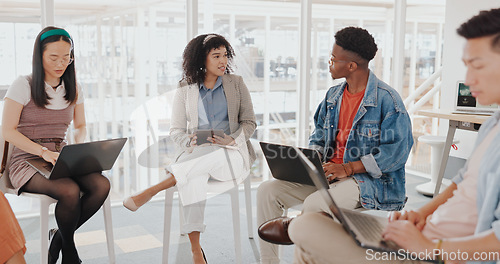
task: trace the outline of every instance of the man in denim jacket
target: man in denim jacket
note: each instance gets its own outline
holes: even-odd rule
[[[447,263],[484,263],[493,264],[500,260],[500,127],[500,112],[497,112],[480,127],[474,149],[464,166],[446,189],[418,210],[391,213],[390,220],[383,234],[383,239],[393,241],[401,249],[397,252],[409,253],[406,258],[390,255],[359,247],[349,234],[344,230],[340,224],[325,216],[317,213],[304,214],[293,221],[289,228],[290,238],[296,243],[294,263],[354,263],[358,264],[383,263],[395,264],[408,263],[429,263],[422,261],[414,261],[415,257],[443,260]],[[457,29],[457,33],[466,39],[462,59],[467,69],[465,84],[469,86],[472,94],[481,105],[500,104],[500,8],[481,12],[464,23]]]
[[[330,192],[340,206],[353,209],[358,207],[381,210],[401,210],[405,203],[405,164],[413,144],[412,130],[409,116],[399,95],[394,89],[380,80],[368,69],[368,63],[375,55],[377,47],[372,36],[365,29],[348,27],[337,32],[330,60],[330,73],[334,79],[345,78],[346,81],[329,89],[324,99],[318,107],[314,117],[315,129],[310,138],[310,147],[318,150],[322,157],[325,174],[331,183]],[[329,212],[328,207],[314,187],[300,184],[277,180],[261,183],[257,196],[257,220],[260,224],[259,235],[265,241],[276,244],[292,244],[286,231],[291,218],[279,217],[284,209],[304,203],[303,212]],[[278,263],[277,246],[261,241],[261,263]]]

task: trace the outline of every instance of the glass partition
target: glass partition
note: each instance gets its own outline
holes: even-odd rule
[[[89,141],[123,136],[129,139],[113,170],[107,173],[112,183],[112,199],[117,202],[124,197],[159,181],[164,177],[163,167],[176,155],[168,134],[173,94],[181,77],[182,52],[187,42],[186,0],[146,1],[139,5],[134,1],[109,2],[108,6],[86,3],[87,11],[77,12],[64,8],[66,0],[55,0],[55,24],[67,29],[74,38],[78,82],[84,88]],[[250,90],[258,123],[252,142],[260,157],[252,167],[253,182],[258,182],[270,178],[267,166],[260,155],[258,141],[265,141],[296,145],[298,98],[297,89],[298,85],[300,7],[300,3],[277,1],[257,1],[199,0],[198,33],[216,32],[228,38],[235,50],[236,74],[241,75]],[[313,113],[329,87],[342,80],[333,81],[330,76],[328,62],[336,31],[347,26],[362,26],[372,33],[379,47],[376,57],[369,65],[379,78],[389,82],[393,40],[392,7],[388,6],[376,7],[357,5],[338,5],[313,2],[311,57],[310,109]],[[442,40],[442,18],[426,20],[414,15],[408,17],[405,51],[406,62],[404,96],[426,79],[440,63],[440,44]],[[4,62],[0,67],[0,90],[3,94],[16,76],[31,73],[31,54],[34,40],[40,29],[39,16],[35,19],[27,15],[26,21],[7,21],[8,16],[0,21],[0,59]],[[421,133],[426,133],[424,121],[415,121],[415,128]],[[412,50],[413,43],[419,47],[416,51]]]

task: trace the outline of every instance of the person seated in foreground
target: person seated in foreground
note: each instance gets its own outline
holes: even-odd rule
[[[22,264],[26,263],[24,257],[26,250],[25,246],[26,242],[23,233],[15,216],[9,204],[2,191],[0,191],[0,259],[0,263],[11,264]],[[0,178],[3,177],[1,174]]]
[[[413,143],[412,131],[410,119],[398,92],[377,78],[367,65],[375,57],[377,46],[372,36],[364,28],[348,27],[337,32],[330,58],[329,70],[333,79],[345,78],[344,82],[330,88],[319,105],[314,116],[315,129],[309,139],[309,147],[318,150],[324,163],[323,168],[329,181],[335,181],[330,184],[330,192],[341,207],[353,209],[362,207],[367,209],[390,210],[402,210],[406,200],[405,183],[405,164]],[[263,183],[259,186],[257,194],[257,222],[262,225],[259,227],[261,263],[279,263],[277,244],[292,244],[286,229],[291,219],[280,217],[285,209],[304,203],[303,212],[328,212],[328,208],[314,186],[279,180],[272,180]]]
[[[394,212],[390,214],[389,222],[382,239],[395,242],[404,252],[412,253],[404,259],[385,258],[383,263],[416,263],[425,261],[412,261],[415,256],[425,259],[441,259],[449,263],[463,263],[467,261],[486,261],[493,264],[500,259],[500,172],[498,165],[500,161],[500,112],[497,112],[481,126],[473,153],[454,179],[452,184],[423,207],[415,211]],[[457,33],[467,39],[462,57],[467,69],[465,84],[469,86],[473,95],[480,104],[487,105],[495,103],[500,104],[500,16],[500,8],[483,11],[458,27]],[[296,244],[294,263],[367,263],[382,262],[382,257],[391,255],[377,254],[372,250],[359,247],[339,223],[322,214],[314,213],[305,213],[290,224],[289,231],[291,240]]]

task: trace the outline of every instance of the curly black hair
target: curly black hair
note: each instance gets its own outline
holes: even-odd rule
[[[494,36],[492,42],[492,46],[493,50],[500,52],[500,8],[497,8],[486,11],[485,9],[478,14],[459,26],[457,33],[464,38],[469,39],[490,36]]]
[[[378,49],[374,39],[370,33],[366,30],[362,28],[356,27],[347,27],[338,31],[335,35],[335,44],[343,48],[344,49],[355,53],[365,60],[369,61],[373,59]]]
[[[196,37],[189,42],[183,52],[183,65],[182,63],[183,73],[181,81],[185,80],[189,84],[193,84],[195,83],[199,84],[203,83],[205,76],[205,61],[207,56],[212,49],[220,48],[222,46],[226,47],[227,52],[228,64],[225,73],[227,74],[232,72],[232,63],[234,55],[234,51],[230,44],[223,36],[216,34],[204,34]]]

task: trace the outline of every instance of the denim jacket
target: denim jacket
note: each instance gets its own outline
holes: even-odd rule
[[[493,231],[498,240],[500,240],[500,168],[498,164],[500,163],[500,134],[496,135],[484,154],[479,169],[477,189],[477,198],[478,222],[476,226],[475,235],[479,234],[489,230]],[[496,112],[495,115],[488,119],[480,128],[475,145],[477,147],[491,130],[497,125],[500,119],[500,112]],[[458,184],[463,180],[463,174],[467,171],[468,161],[466,164],[452,181]],[[490,261],[486,262],[466,262],[469,263],[489,263],[493,264],[497,261]]]
[[[370,71],[364,96],[354,119],[351,130],[346,143],[346,148],[343,159],[344,163],[361,160],[367,172],[353,175],[360,188],[360,202],[363,207],[368,209],[389,210],[401,210],[404,206],[406,198],[405,187],[405,165],[413,143],[411,122],[401,98],[395,90],[377,78],[374,73]],[[338,118],[342,97],[346,82],[329,89],[324,99],[318,107],[314,117],[315,128],[309,140],[309,147],[319,150],[325,162],[331,158],[335,148],[335,140],[338,130]]]

